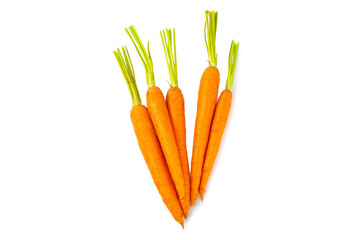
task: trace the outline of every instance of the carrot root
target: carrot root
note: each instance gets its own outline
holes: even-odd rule
[[[163,153],[152,123],[148,110],[145,106],[141,105],[136,107],[133,107],[130,113],[132,123],[138,142],[141,151],[158,191],[161,196],[163,201],[176,221],[183,226],[183,212],[177,196],[176,190],[172,179]]]
[[[217,68],[209,66],[205,70],[201,78],[199,90],[198,94],[197,111],[194,134],[193,149],[191,164],[191,207],[195,204],[197,197],[201,178],[202,172],[206,149],[210,132],[211,124],[215,108],[218,93],[220,76],[219,72]]]
[[[185,192],[183,204],[182,206],[184,213],[185,218],[187,218],[190,206],[190,179],[188,158],[186,144],[186,126],[185,121],[184,98],[182,92],[178,87],[172,87],[168,90],[166,98],[166,102],[174,132],[180,159],[183,175],[184,176]]]
[[[163,95],[161,91],[158,87],[154,86],[147,89],[147,103],[151,119],[153,123],[166,160],[179,197],[180,201],[183,206],[184,203],[185,191],[185,187],[183,174],[178,151],[174,134],[166,103]]]
[[[206,188],[207,183],[212,169],[217,156],[221,141],[227,122],[231,106],[232,96],[232,91],[224,90],[220,95],[219,99],[217,103],[212,123],[211,128],[209,140],[208,144],[204,163],[199,191],[200,192],[201,200],[203,200]]]

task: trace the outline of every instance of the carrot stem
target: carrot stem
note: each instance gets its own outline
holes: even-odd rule
[[[228,67],[228,75],[226,83],[225,89],[231,91],[233,84],[234,77],[236,65],[238,52],[239,47],[239,43],[235,44],[234,40],[233,42],[232,40],[229,54]]]
[[[176,51],[175,30],[174,28],[172,32],[171,29],[166,29],[160,32],[160,33],[165,56],[167,64],[170,77],[170,82],[171,87],[178,87],[177,72],[177,64]]]
[[[124,28],[133,43],[140,57],[145,69],[146,75],[146,79],[148,87],[156,86],[155,85],[155,80],[152,60],[149,47],[149,41],[147,45],[147,51],[143,44],[134,26],[130,26],[128,31],[128,29]]]
[[[133,107],[135,107],[141,105],[141,101],[136,82],[135,77],[135,75],[133,67],[129,53],[126,46],[121,48],[123,53],[122,54],[119,48],[118,47],[116,51],[113,51],[126,82],[128,88],[132,99]]]
[[[216,36],[218,14],[218,12],[214,11],[210,11],[206,10],[205,12],[206,18],[204,30],[205,41],[207,49],[208,55],[208,61],[210,66],[216,67],[217,65],[217,55],[215,46]]]

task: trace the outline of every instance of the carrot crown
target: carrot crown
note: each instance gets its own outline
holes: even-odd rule
[[[231,91],[233,84],[234,77],[236,65],[238,52],[239,47],[239,43],[235,44],[234,40],[233,42],[232,40],[229,54],[228,67],[228,75],[225,89]]]
[[[156,86],[155,85],[155,80],[154,75],[153,64],[149,48],[149,41],[147,45],[147,51],[143,44],[134,26],[130,26],[128,31],[125,27],[125,29],[127,33],[134,45],[140,57],[145,69],[146,75],[146,79],[148,87]]]
[[[217,24],[218,12],[205,10],[207,11],[205,11],[206,18],[204,30],[205,41],[207,49],[208,55],[208,61],[210,66],[216,67],[217,65],[217,55],[215,46],[216,36]]]
[[[176,47],[175,34],[175,30],[174,28],[172,32],[170,29],[166,29],[161,32],[160,30],[160,32],[161,38],[167,64],[170,78],[171,86],[172,87],[178,87],[177,74],[177,68]]]
[[[121,48],[123,53],[122,54],[119,48],[118,47],[116,51],[113,51],[121,70],[124,77],[130,93],[132,99],[133,107],[141,105],[141,99],[138,90],[136,82],[135,75],[133,67],[129,53],[126,47],[127,46]]]

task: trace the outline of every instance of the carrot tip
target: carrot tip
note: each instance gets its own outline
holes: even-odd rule
[[[201,202],[203,202],[204,194],[205,192],[200,191],[200,194]]]
[[[183,231],[184,229],[184,223],[181,223],[182,227]]]

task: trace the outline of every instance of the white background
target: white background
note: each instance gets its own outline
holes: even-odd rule
[[[36,1],[1,1],[0,9],[0,239],[202,239],[348,239],[360,239],[360,116],[359,112],[360,94],[360,9],[358,1],[322,1],[318,0],[290,1],[167,1]],[[203,202],[198,201],[191,211],[184,230],[173,220],[156,190],[136,142],[129,116],[132,101],[112,51],[116,48],[127,44],[131,54],[142,99],[145,104],[146,83],[144,69],[124,29],[134,23],[144,43],[149,41],[154,63],[156,83],[166,94],[169,79],[159,33],[164,27],[176,27],[177,35],[179,85],[183,91],[186,102],[188,150],[191,155],[198,86],[202,72],[207,66],[207,55],[203,35],[204,13],[206,9],[219,11],[217,42],[218,66],[221,73],[220,90],[224,89],[227,73],[227,58],[231,40],[240,41],[238,64],[233,92],[234,96],[230,117],[219,154]]]

